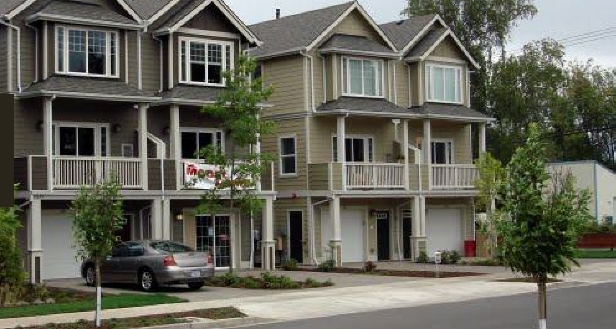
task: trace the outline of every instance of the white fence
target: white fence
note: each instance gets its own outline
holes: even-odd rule
[[[117,180],[121,187],[127,189],[137,189],[142,188],[141,166],[143,165],[140,159],[129,158],[95,157],[53,157],[53,184],[55,188],[75,189],[81,186],[90,186],[112,178],[113,177]]]
[[[363,163],[354,163],[352,164],[346,164],[346,186],[350,189],[393,189],[404,188],[404,164],[385,164]]]
[[[474,188],[474,182],[478,175],[478,171],[474,165],[468,165],[461,164],[457,165],[432,165],[432,188],[439,189],[449,189],[470,188]]]

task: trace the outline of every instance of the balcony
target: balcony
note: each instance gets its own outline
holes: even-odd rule
[[[478,172],[475,166],[470,164],[466,165],[459,165],[431,165],[432,185],[432,189],[470,189],[474,188],[474,181],[478,176]]]
[[[403,189],[405,185],[404,182],[404,164],[366,163],[355,163],[353,164],[345,164],[346,171],[345,172],[346,187],[349,189]]]

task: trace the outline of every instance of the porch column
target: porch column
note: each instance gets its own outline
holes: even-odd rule
[[[179,105],[171,105],[170,110],[170,125],[169,129],[170,139],[170,158],[175,161],[176,181],[176,188],[177,190],[181,189],[181,184],[182,178],[180,174],[184,171],[181,167],[181,141],[180,128],[179,109]]]
[[[261,152],[261,136],[258,132],[256,138],[256,142],[253,147],[253,153],[260,156]],[[259,179],[255,182],[257,191],[261,191],[262,190],[262,186],[260,177],[259,175]],[[261,159],[259,159],[258,163],[261,164]]]
[[[486,124],[484,123],[480,123],[479,126],[479,153],[480,155],[486,153]]]
[[[143,190],[148,190],[148,166],[147,159],[148,161],[147,146],[147,110],[149,105],[145,103],[140,103],[138,106],[138,129],[139,135],[138,139],[139,145],[139,155],[141,162],[141,183]]]
[[[402,146],[404,158],[404,174],[403,172],[404,186],[405,190],[410,190],[410,174],[409,169],[410,171],[409,162],[410,158],[409,153],[409,120],[404,118],[403,123],[403,131]]]
[[[164,239],[163,226],[163,211],[162,198],[155,198],[152,202],[151,224],[152,226],[152,234],[151,238],[154,240],[159,240]]]
[[[162,236],[164,240],[171,240],[172,234],[171,230],[172,220],[170,205],[170,199],[166,198],[165,198],[163,199],[162,200]]]
[[[262,270],[267,271],[274,269],[275,265],[275,255],[274,226],[273,203],[274,197],[270,196],[265,198],[265,207],[262,216],[262,259]]]
[[[425,205],[425,198],[422,196],[416,196],[413,200],[412,230],[411,244],[412,248],[412,260],[416,260],[418,257],[421,251],[426,251],[425,223],[425,209],[423,205]]]
[[[46,158],[47,174],[46,172],[47,184],[47,190],[53,190],[53,147],[52,124],[53,120],[52,115],[52,106],[53,98],[45,98],[43,106],[43,122],[44,144],[44,150]]]
[[[41,268],[43,252],[42,247],[42,239],[41,216],[42,218],[41,200],[33,198],[32,197],[30,207],[27,213],[27,222],[28,228],[27,243],[29,258],[29,266],[30,270],[29,281],[31,283],[41,283]]]
[[[346,178],[345,153],[345,142],[346,134],[345,129],[346,131],[345,122],[346,116],[338,116],[337,119],[337,162],[342,164],[342,190],[346,190]]]
[[[330,246],[332,250],[332,259],[336,267],[342,267],[341,260],[341,221],[340,200],[339,196],[334,195],[331,202],[330,211],[330,216],[332,220],[333,228],[332,226],[333,234],[333,238],[331,241]]]
[[[423,134],[422,151],[423,163],[427,165],[428,169],[428,189],[431,189],[432,183],[432,170],[431,166],[432,160],[431,147],[431,123],[430,119],[425,119],[423,123]]]

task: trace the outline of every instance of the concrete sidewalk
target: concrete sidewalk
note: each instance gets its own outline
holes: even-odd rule
[[[260,296],[252,296],[153,306],[125,309],[106,310],[103,314],[105,318],[118,318],[188,311],[198,309],[229,306],[237,307],[249,316],[279,320],[290,320],[328,316],[377,310],[471,300],[481,298],[513,295],[523,293],[534,292],[536,288],[535,284],[525,283],[498,282],[494,280],[504,275],[494,274],[480,277],[464,278],[410,280],[370,285],[324,289],[309,289],[279,294],[264,294]],[[552,289],[574,285],[588,285],[612,281],[616,282],[616,263],[614,261],[588,264],[565,278],[563,283],[550,284]],[[93,318],[93,312],[84,313],[62,314],[25,318],[0,320],[0,328],[12,328],[18,326],[40,325],[51,322],[66,322]]]

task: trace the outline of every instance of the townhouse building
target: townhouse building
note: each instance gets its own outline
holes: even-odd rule
[[[213,103],[225,85],[221,72],[233,68],[235,60],[244,50],[263,44],[222,0],[5,0],[0,3],[0,92],[13,93],[15,100],[14,127],[14,177],[19,186],[15,198],[21,209],[22,225],[19,238],[31,282],[80,276],[71,229],[73,216],[69,206],[81,188],[114,177],[121,183],[126,222],[117,239],[172,239],[201,250],[213,251],[216,267],[251,267],[262,259],[263,268],[271,268],[274,250],[272,218],[275,192],[259,186],[255,193],[266,202],[257,228],[253,217],[232,213],[209,215],[196,213],[195,208],[210,183],[206,178],[198,188],[186,186],[185,182],[193,179],[196,171],[212,169],[197,155],[197,149],[214,144],[228,150],[233,142],[220,122],[199,112],[202,106]],[[243,152],[258,152],[260,145],[254,145]]]
[[[274,177],[277,196],[274,208],[274,236],[283,242],[283,258],[292,258],[306,265],[331,259],[336,263],[384,260],[414,259],[423,251],[430,255],[437,250],[463,250],[464,242],[474,240],[474,217],[473,198],[476,194],[473,183],[477,173],[473,163],[473,133],[477,134],[479,152],[485,152],[485,130],[490,118],[470,108],[470,75],[479,66],[438,15],[415,17],[378,26],[357,1],[278,18],[249,27],[263,43],[248,52],[260,62],[260,76],[276,90],[270,102],[274,106],[263,110],[263,116],[277,122],[277,135],[263,140],[262,151],[277,155]]]

